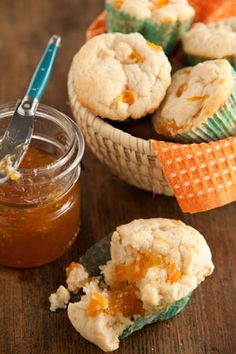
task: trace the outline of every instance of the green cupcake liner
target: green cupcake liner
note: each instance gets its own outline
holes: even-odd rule
[[[177,46],[181,38],[182,34],[188,30],[190,26],[192,21],[190,20],[187,21],[183,23],[177,22],[171,25],[167,24],[158,25],[146,21],[146,25],[145,25],[143,34],[145,38],[154,43],[162,46],[164,51],[167,55],[171,55]]]
[[[131,326],[125,330],[120,337],[121,340],[129,336],[136,331],[140,330],[145,326],[153,323],[159,321],[168,320],[176,315],[186,306],[190,299],[191,293],[185,297],[165,307],[160,309],[155,313],[149,316],[140,316],[136,318]],[[84,265],[88,272],[90,276],[96,276],[100,275],[100,270],[99,266],[104,264],[111,259],[110,252],[110,245],[112,234],[109,234],[108,236],[102,239],[91,247],[87,251],[80,259],[79,262]]]
[[[169,55],[174,51],[181,38],[182,34],[188,30],[192,22],[192,18],[184,22],[176,22],[172,24],[156,24],[150,21],[146,20],[140,20],[123,12],[116,9],[110,4],[106,2],[107,18],[107,28],[108,32],[116,32],[127,33],[138,32],[142,34],[146,39],[158,45],[162,46],[166,54]]]
[[[106,2],[105,8],[106,6],[107,16],[107,28],[108,32],[115,32],[126,33],[126,34],[134,32],[138,32],[142,33],[145,24],[143,20],[140,20],[116,9],[110,4]]]
[[[102,265],[106,264],[111,258],[110,253],[110,244],[112,236],[111,232],[109,235],[103,238],[88,249],[84,255],[79,259],[79,263],[83,265],[86,269],[88,272],[90,277],[96,276],[100,275],[100,270],[99,266]]]
[[[183,309],[188,303],[190,299],[191,295],[191,292],[189,295],[173,303],[164,309],[161,310],[149,316],[142,317],[138,317],[134,322],[133,325],[128,328],[124,331],[120,337],[120,339],[123,339],[129,336],[135,332],[141,329],[145,326],[159,321],[167,320],[175,316],[183,310]]]
[[[215,113],[212,117],[208,118],[206,122],[201,124],[198,128],[195,128],[190,131],[184,132],[173,137],[173,139],[182,143],[197,143],[214,141],[224,139],[236,135],[236,86],[235,86],[230,97],[226,102],[224,106]],[[232,74],[236,77],[235,73]]]
[[[214,60],[214,58],[209,58],[199,57],[191,55],[185,53],[184,56],[184,60],[185,64],[189,66],[193,66],[205,61],[212,60]],[[236,58],[232,57],[228,57],[224,58],[227,59],[233,67],[235,71],[236,69]]]

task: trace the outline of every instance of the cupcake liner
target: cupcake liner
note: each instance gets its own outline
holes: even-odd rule
[[[100,275],[100,270],[99,266],[104,264],[111,259],[110,252],[110,244],[112,236],[112,232],[110,234],[100,240],[89,248],[83,256],[79,259],[79,263],[83,265],[86,269],[88,272],[90,277],[96,276]]]
[[[190,131],[184,132],[173,137],[172,138],[177,141],[184,143],[194,143],[207,142],[219,140],[227,138],[236,134],[236,86],[235,86],[230,97],[229,97],[224,106],[217,111],[212,117],[208,118],[206,122],[201,124],[198,128],[195,128]]]
[[[153,323],[159,321],[168,320],[176,315],[186,306],[190,299],[191,293],[185,297],[159,310],[155,313],[151,315],[147,316],[140,316],[136,318],[131,326],[125,330],[120,337],[121,340],[129,336],[136,331],[141,329],[145,326]],[[88,249],[84,256],[80,258],[79,262],[85,267],[89,274],[89,276],[99,276],[100,272],[99,266],[104,264],[111,259],[110,254],[110,245],[112,233],[93,245],[92,247]]]
[[[175,49],[181,38],[182,34],[188,30],[192,22],[192,20],[188,20],[182,23],[178,21],[172,24],[159,24],[161,25],[156,24],[146,21],[145,24],[143,34],[145,38],[152,42],[162,46],[164,51],[168,55],[172,54]]]
[[[184,53],[184,58],[183,56],[184,62],[187,66],[194,66],[200,63],[211,59],[200,57],[194,56]]]
[[[190,55],[186,53],[184,55],[184,61],[186,65],[193,66],[205,61],[209,60],[213,60],[216,58],[207,58],[201,57]],[[233,67],[235,71],[236,69],[236,57],[227,57],[223,59],[227,59]]]
[[[236,57],[227,57],[224,59],[227,59],[233,67],[236,72]]]
[[[188,30],[192,22],[192,18],[182,23],[178,21],[172,24],[155,24],[150,21],[146,20],[140,20],[123,12],[116,9],[108,3],[106,3],[107,17],[107,26],[108,32],[119,32],[124,33],[139,32],[148,40],[163,47],[163,49],[168,56],[173,52],[181,38],[182,34]]]
[[[118,10],[108,3],[106,3],[107,19],[107,26],[108,32],[115,32],[126,33],[137,32],[141,33],[144,31],[145,21],[137,19],[136,18]]]
[[[190,300],[191,294],[189,294],[189,295],[175,302],[164,309],[161,310],[157,312],[152,315],[143,317],[139,317],[135,319],[134,324],[124,331],[120,337],[120,339],[123,339],[129,336],[135,332],[141,329],[145,326],[159,321],[167,320],[175,316],[182,311],[184,307],[188,304],[189,300]]]

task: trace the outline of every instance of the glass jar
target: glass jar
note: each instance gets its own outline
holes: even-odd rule
[[[34,131],[30,147],[51,157],[51,163],[35,167],[36,161],[32,164],[33,168],[19,168],[22,177],[16,181],[9,181],[0,185],[0,264],[13,267],[25,268],[38,266],[51,262],[65,253],[75,240],[80,228],[80,185],[79,181],[80,171],[80,164],[84,151],[84,140],[80,130],[72,120],[62,113],[50,107],[43,105],[39,105],[34,122]],[[15,108],[13,104],[0,106],[0,140],[2,137]]]

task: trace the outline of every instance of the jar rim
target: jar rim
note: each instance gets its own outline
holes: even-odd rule
[[[47,118],[60,124],[60,121],[56,117],[63,119],[66,124],[71,127],[71,131],[73,132],[73,139],[70,143],[66,152],[62,156],[51,163],[47,165],[41,167],[33,168],[28,168],[20,169],[20,173],[21,173],[23,177],[32,175],[35,176],[39,176],[49,172],[53,172],[63,166],[75,152],[77,147],[77,152],[75,157],[72,163],[66,170],[56,177],[62,177],[62,175],[66,174],[75,168],[80,163],[84,153],[85,148],[85,144],[83,134],[78,126],[70,117],[56,109],[50,106],[46,105],[40,103],[37,109],[36,116]],[[0,117],[10,115],[14,112],[15,108],[15,103],[11,102],[0,105]]]

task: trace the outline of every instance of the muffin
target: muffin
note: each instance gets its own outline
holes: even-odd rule
[[[124,33],[139,32],[148,40],[163,47],[164,51],[169,55],[173,52],[180,39],[182,34],[189,29],[195,13],[194,9],[189,5],[187,0],[123,0],[106,0],[107,20],[107,26],[108,32],[120,32]]]
[[[82,285],[81,280],[84,276],[84,271],[80,265],[72,267],[71,271],[78,274],[77,291],[82,287],[84,294],[79,301],[68,304],[68,316],[73,326],[83,337],[97,345],[104,351],[113,351],[119,347],[119,340],[124,338],[148,324],[161,320],[169,319],[180,312],[188,302],[192,292],[206,277],[212,273],[214,268],[211,258],[211,252],[204,238],[199,232],[179,221],[158,218],[156,219],[143,219],[135,220],[125,225],[119,226],[108,241],[110,245],[110,257],[104,256],[105,265],[99,267],[103,278],[97,276],[93,278],[94,272],[87,275],[87,281]],[[94,269],[94,259],[99,258],[106,248],[104,242],[100,245],[94,245],[81,260],[87,267],[88,274],[90,268]],[[63,306],[68,301],[66,296]]]
[[[129,118],[138,119],[143,117],[149,113],[154,112],[159,106],[165,95],[167,89],[171,81],[171,67],[169,62],[161,47],[155,45],[146,41],[143,36],[137,33],[127,34],[110,33],[97,36],[87,42],[75,56],[72,65],[72,73],[76,94],[80,104],[94,114],[102,118],[108,118],[111,120],[123,121]]]
[[[191,30],[183,35],[182,41],[183,47],[185,53],[185,57],[186,63],[190,65],[194,65],[198,63],[206,60],[215,59],[227,59],[236,70],[236,17],[230,17],[232,18],[225,19],[215,23],[211,23],[207,24],[199,23],[195,24]]]
[[[218,60],[206,61],[193,67],[189,67],[179,70],[173,75],[172,82],[167,92],[167,94],[158,112],[155,113],[153,117],[154,128],[159,134],[177,141],[188,143],[209,141],[222,139],[236,134],[236,79],[234,70],[228,61],[224,59]]]

